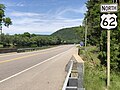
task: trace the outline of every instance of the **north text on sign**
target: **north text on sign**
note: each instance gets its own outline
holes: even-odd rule
[[[118,4],[105,4],[101,5],[101,12],[117,12],[117,8],[118,10],[117,5]]]

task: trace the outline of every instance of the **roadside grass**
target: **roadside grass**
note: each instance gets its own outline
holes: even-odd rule
[[[2,46],[4,45],[0,44],[0,48],[4,47]]]
[[[84,86],[86,90],[106,90],[106,67],[102,65],[101,64],[100,60],[98,59],[98,55],[99,53],[97,47],[93,46],[89,46],[88,48],[87,46],[87,51],[85,51],[84,47],[80,47],[80,51],[78,52],[80,52],[80,56],[82,57],[85,62],[85,66],[84,79]],[[120,73],[116,73],[113,71],[112,70],[111,77],[111,81],[110,85],[111,85],[109,89],[110,90],[120,90]]]
[[[120,90],[120,73],[119,71],[116,75],[116,73],[112,73],[111,76],[111,82],[110,85],[111,83],[110,90]]]

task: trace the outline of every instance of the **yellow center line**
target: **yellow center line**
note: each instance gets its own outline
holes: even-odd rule
[[[17,53],[11,53],[9,54],[4,54],[2,55],[1,53],[0,57],[12,56],[13,55]]]
[[[35,56],[39,54],[43,54],[44,53],[39,53],[37,54],[35,54],[24,56],[19,57],[7,60],[1,61],[0,60],[0,64],[13,61],[23,59],[29,57]]]

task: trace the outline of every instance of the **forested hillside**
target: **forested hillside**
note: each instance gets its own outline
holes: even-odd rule
[[[106,66],[106,55],[107,47],[106,49],[107,45],[106,43],[107,41],[107,30],[100,30],[100,4],[103,3],[112,3],[113,0],[89,0],[91,1],[87,1],[87,3],[86,3],[88,11],[87,12],[85,15],[85,19],[84,20],[88,19],[87,20],[87,24],[86,24],[88,28],[88,36],[87,34],[88,39],[88,43],[94,46],[97,46],[99,49],[99,57],[101,61],[101,65],[102,64]],[[113,69],[115,71],[119,70],[120,72],[120,6],[117,7],[119,7],[118,14],[118,29],[116,30],[111,30],[111,69]]]
[[[78,42],[83,41],[84,37],[83,39],[84,35],[84,31],[83,33],[84,29],[83,31],[84,28],[81,26],[77,27],[66,28],[59,30],[52,34],[52,36],[56,36],[60,38],[61,38],[62,42],[65,43],[80,43]]]
[[[50,35],[41,35],[31,34],[28,32],[26,32],[22,34],[8,35],[10,34],[2,34],[0,37],[1,37],[1,41],[0,43],[2,46],[0,47],[39,47],[49,45],[55,45],[64,44],[68,44],[79,43],[79,42],[84,40],[84,31],[83,33],[84,29],[83,31],[84,28],[81,26],[79,27],[65,28],[57,31],[54,33]]]

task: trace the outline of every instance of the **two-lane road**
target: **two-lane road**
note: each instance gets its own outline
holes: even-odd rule
[[[65,77],[66,73],[64,72],[65,66],[69,60],[71,58],[72,54],[77,53],[77,50],[74,45],[62,45],[64,46],[60,46],[44,50],[36,51],[32,52],[20,53],[16,53],[0,55],[0,90],[59,90],[61,87]]]

